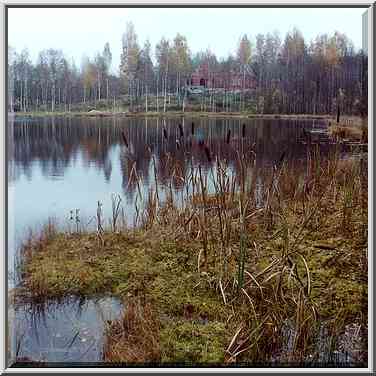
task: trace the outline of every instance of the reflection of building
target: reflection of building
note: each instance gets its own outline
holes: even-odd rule
[[[243,88],[243,79],[244,81],[244,89],[250,89],[256,87],[256,81],[252,72],[246,72],[245,78],[242,73],[232,71],[228,72],[210,72],[208,64],[201,64],[192,74],[190,79],[187,83],[192,86],[199,86],[209,88],[222,88],[230,90],[239,90]]]

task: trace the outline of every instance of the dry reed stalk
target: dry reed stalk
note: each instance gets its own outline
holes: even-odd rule
[[[121,319],[111,322],[106,331],[106,341],[104,349],[104,361],[111,362],[133,364],[158,363],[161,359],[161,352],[159,336],[160,328],[160,322],[157,314],[150,303],[144,303],[134,299],[129,301]]]
[[[207,271],[208,265],[208,250],[207,229],[207,220],[205,210],[207,206],[206,199],[206,190],[202,175],[201,166],[200,164],[198,168],[199,174],[199,178],[201,189],[201,194],[203,205],[201,212],[200,220],[201,226],[203,245],[204,255],[204,259],[205,271]]]
[[[112,226],[113,232],[117,232],[117,222],[120,212],[121,207],[120,207],[122,200],[120,196],[121,195],[113,195],[111,196],[112,200]]]

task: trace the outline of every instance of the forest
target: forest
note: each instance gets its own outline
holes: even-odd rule
[[[79,67],[60,50],[51,48],[40,52],[36,61],[32,62],[29,51],[25,49],[19,52],[8,45],[8,112],[62,112],[98,110],[147,112],[186,111],[243,112],[260,114],[334,114],[340,109],[344,114],[365,116],[367,112],[367,56],[364,51],[356,49],[350,39],[344,33],[322,34],[310,41],[306,40],[301,31],[295,28],[282,38],[278,32],[256,35],[254,39],[245,34],[234,42],[234,53],[226,57],[218,57],[210,49],[193,53],[189,46],[187,37],[177,33],[173,41],[162,37],[154,48],[148,40],[141,44],[133,24],[128,21],[123,35],[120,66],[114,69],[110,44],[106,43],[101,51],[93,57],[84,57]],[[220,74],[225,80],[225,87],[220,90],[202,90],[199,94],[190,95],[187,88],[192,73],[203,64],[208,67],[209,74]],[[229,79],[234,72],[244,77],[246,73],[252,75],[255,84],[252,89],[247,89],[244,84],[240,90],[231,90]]]

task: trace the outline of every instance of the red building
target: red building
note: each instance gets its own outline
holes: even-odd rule
[[[207,64],[202,64],[193,72],[190,79],[188,83],[191,86],[199,86],[207,88],[220,88],[230,90],[239,90],[243,89],[243,74],[238,72],[230,71],[232,72],[211,72]],[[251,89],[256,87],[256,81],[252,73],[246,72],[244,82],[244,89]]]

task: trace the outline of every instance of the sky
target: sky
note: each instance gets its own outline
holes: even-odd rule
[[[8,8],[8,44],[20,52],[23,48],[27,48],[33,61],[35,61],[40,51],[48,48],[61,49],[68,58],[73,58],[77,66],[81,65],[83,56],[93,57],[96,53],[102,51],[105,43],[109,42],[113,57],[112,72],[117,73],[120,60],[122,35],[128,21],[133,22],[140,44],[149,39],[153,49],[162,36],[172,40],[178,32],[187,37],[189,47],[193,53],[209,49],[219,57],[225,57],[234,52],[241,35],[247,34],[254,43],[256,34],[278,31],[283,40],[286,33],[296,27],[301,31],[308,42],[321,33],[332,34],[335,30],[346,34],[353,42],[357,49],[362,47],[362,14],[367,10],[363,8],[339,8],[333,9],[305,8],[231,8],[204,9],[194,8],[177,9],[169,8],[88,8],[84,9],[60,8]]]

